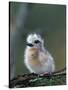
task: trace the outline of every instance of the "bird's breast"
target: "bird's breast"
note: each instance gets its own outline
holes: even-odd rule
[[[28,60],[29,64],[35,67],[36,66],[40,66],[41,64],[39,60],[39,52],[37,48],[32,48],[28,50]]]

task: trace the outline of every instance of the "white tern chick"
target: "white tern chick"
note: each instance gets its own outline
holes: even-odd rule
[[[36,34],[30,34],[29,36],[28,34],[27,41],[27,45],[25,51],[24,62],[26,66],[31,73],[44,74],[49,74],[53,72],[54,72],[55,68],[55,66],[53,58],[49,52],[44,48],[44,41],[41,37],[40,35]]]

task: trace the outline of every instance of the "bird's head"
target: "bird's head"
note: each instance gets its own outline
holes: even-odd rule
[[[30,34],[29,36],[28,34],[27,41],[27,47],[30,48],[34,48],[41,49],[43,47],[44,41],[40,35],[38,34]]]

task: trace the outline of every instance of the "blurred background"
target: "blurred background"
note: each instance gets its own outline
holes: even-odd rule
[[[12,79],[14,76],[23,74],[24,73],[29,73],[29,72],[25,66],[24,63],[24,51],[26,47],[26,38],[29,33],[36,32],[40,33],[43,37],[45,41],[45,46],[52,55],[54,58],[56,66],[56,70],[58,70],[64,68],[66,65],[66,61],[65,56],[66,56],[65,52],[66,48],[66,6],[64,5],[60,5],[44,4],[29,3],[17,2],[9,2],[9,24],[10,40],[10,78]]]

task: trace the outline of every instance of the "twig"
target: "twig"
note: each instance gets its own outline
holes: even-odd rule
[[[66,72],[66,67],[63,68],[63,69],[53,72],[52,74],[56,75],[57,73],[57,75],[60,74],[62,74],[65,70]]]

